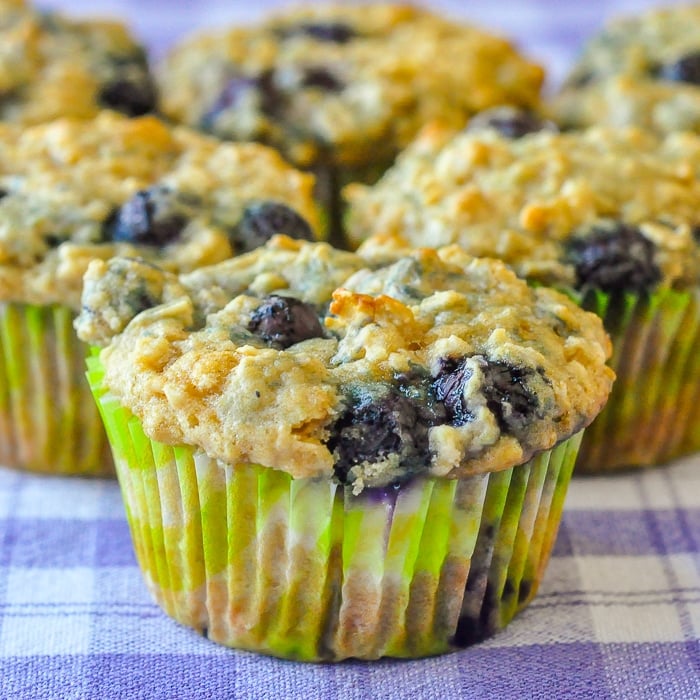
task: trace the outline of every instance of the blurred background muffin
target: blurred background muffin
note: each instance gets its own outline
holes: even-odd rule
[[[131,33],[124,20],[78,19],[59,11],[42,10],[20,0],[1,0],[0,8],[0,120],[26,124],[36,124],[60,117],[90,118],[106,107],[131,116],[143,115],[156,109],[156,88],[150,74],[145,50]]]
[[[552,104],[552,113],[561,124],[568,128],[598,124],[614,126],[637,125],[663,133],[686,129],[700,133],[700,4],[681,4],[676,6],[655,8],[634,15],[630,14],[609,20],[601,31],[589,39]]]
[[[257,144],[225,144],[184,128],[171,128],[152,116],[132,118],[105,111],[93,120],[61,120],[28,128],[0,123],[0,463],[17,468],[48,472],[89,474],[112,473],[112,464],[102,428],[84,377],[85,349],[73,332],[72,319],[79,309],[83,274],[90,260],[119,254],[143,257],[173,271],[194,269],[258,247],[276,232],[311,239],[318,228],[310,175],[293,170],[278,153]],[[149,295],[144,289],[127,299],[131,309],[148,305]]]
[[[277,11],[257,24],[212,30],[186,39],[170,50],[157,72],[162,111],[167,117],[226,139],[260,141],[277,147],[294,165],[310,169],[317,175],[319,200],[324,203],[332,242],[342,243],[338,190],[346,181],[374,181],[427,120],[438,118],[452,126],[462,126],[470,115],[489,106],[506,103],[533,109],[538,104],[544,69],[522,56],[509,41],[474,27],[449,20],[410,5],[378,3],[345,5],[319,3]]]

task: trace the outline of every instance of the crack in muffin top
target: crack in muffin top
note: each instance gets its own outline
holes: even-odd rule
[[[559,133],[547,129],[508,139],[494,128],[454,130],[431,124],[403,154],[375,186],[351,185],[344,190],[349,202],[348,234],[366,258],[388,260],[415,246],[437,247],[457,243],[474,255],[500,258],[530,280],[564,286],[633,289],[665,287],[686,288],[697,284],[700,266],[697,236],[700,217],[700,137],[685,132],[661,137],[632,127],[623,130],[593,128],[579,132]]]
[[[653,9],[643,13],[615,18],[587,42],[558,95],[553,98],[550,108],[557,121],[567,127],[580,127],[593,124],[615,126],[636,125],[664,133],[680,130],[700,131],[700,4],[691,4]]]
[[[78,20],[56,12],[39,10],[20,0],[3,0],[0,5],[0,120],[28,124],[37,124],[61,117],[89,118],[94,116],[103,108],[115,109],[130,116],[136,116],[154,111],[157,101],[155,84],[150,74],[144,49],[132,36],[124,24],[113,20]]]
[[[185,271],[220,261],[261,244],[276,232],[309,239],[318,228],[317,212],[312,198],[313,178],[290,167],[275,150],[256,144],[223,143],[182,127],[171,128],[151,115],[132,119],[107,110],[91,121],[63,120],[26,128],[0,123],[0,300],[41,304],[60,303],[78,309],[83,275],[90,259],[120,255],[145,257],[172,271]]]
[[[82,311],[75,324],[81,340],[101,346],[106,387],[141,420],[150,438],[167,443],[193,445],[226,464],[255,463],[289,472],[295,477],[324,477],[352,485],[353,490],[399,484],[419,474],[452,478],[509,468],[571,436],[592,420],[605,403],[614,375],[605,363],[611,349],[600,320],[554,290],[530,287],[499,261],[475,259],[454,245],[440,250],[421,249],[388,265],[370,266],[359,255],[279,235],[249,254],[178,277],[141,260],[120,258],[92,262],[86,275]]]
[[[272,15],[260,25],[198,35],[187,39],[173,49],[156,71],[163,111],[172,119],[209,131],[225,139],[262,141],[274,145],[295,163],[304,167],[328,161],[354,167],[388,160],[413,137],[423,123],[437,117],[460,127],[474,111],[505,102],[534,108],[538,103],[544,70],[521,56],[510,42],[467,25],[454,23],[409,5],[375,3],[356,6],[328,4],[295,8]]]

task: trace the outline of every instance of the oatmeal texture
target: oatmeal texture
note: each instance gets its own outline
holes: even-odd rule
[[[150,75],[144,51],[121,22],[106,20],[77,20],[52,11],[42,11],[19,0],[1,0],[0,5],[0,120],[26,124],[42,123],[63,116],[82,118],[94,117],[102,108],[113,108],[131,116],[144,114],[153,110],[157,102],[155,85]]]
[[[132,119],[107,110],[90,123],[67,119],[27,128],[6,124],[0,125],[0,301],[46,304],[57,303],[79,309],[82,278],[91,258],[107,259],[115,255],[140,257],[173,271],[185,271],[224,260],[248,248],[240,226],[242,220],[257,222],[255,245],[264,242],[261,230],[272,236],[285,221],[266,226],[260,203],[274,204],[274,212],[282,209],[307,222],[307,228],[290,234],[309,238],[319,225],[312,198],[313,178],[289,167],[275,151],[256,144],[225,144],[182,127],[171,128],[151,115]]]
[[[468,116],[485,107],[506,103],[530,107],[538,104],[544,70],[522,57],[511,43],[470,26],[457,24],[410,5],[376,3],[359,5],[320,4],[297,7],[269,17],[260,25],[198,35],[185,40],[171,52],[157,71],[163,112],[171,118],[228,139],[263,141],[274,145],[296,164],[304,167],[331,162],[348,167],[389,161],[415,134],[421,125],[438,116],[449,124],[462,126]]]
[[[605,289],[626,288],[630,279],[635,290],[668,287],[681,289],[697,285],[700,266],[697,238],[700,228],[700,138],[687,132],[661,137],[634,127],[624,129],[592,128],[578,132],[557,133],[548,129],[509,139],[492,128],[457,131],[430,124],[375,186],[351,185],[345,191],[349,202],[348,231],[355,244],[364,242],[358,252],[372,261],[388,261],[416,246],[438,247],[457,243],[473,255],[498,257],[529,279],[568,287],[595,286]],[[606,258],[604,247],[616,249],[617,255]]]
[[[700,4],[684,4],[671,7],[657,8],[638,15],[615,18],[585,45],[580,57],[551,106],[555,118],[569,128],[595,124],[615,126],[636,125],[664,133],[680,130],[700,131]]]
[[[370,266],[356,254],[338,251],[323,243],[311,243],[280,236],[248,255],[178,277],[137,260],[120,258],[90,263],[77,328],[81,340],[101,346],[106,386],[140,419],[149,438],[170,444],[190,444],[226,464],[253,463],[289,472],[293,477],[326,477],[352,485],[354,491],[400,483],[420,474],[452,478],[513,467],[587,426],[605,403],[614,374],[604,365],[611,347],[599,319],[550,288],[532,289],[499,261],[474,259],[456,246],[439,250],[419,249],[389,265]],[[135,290],[151,299],[152,307],[142,310],[129,304]]]

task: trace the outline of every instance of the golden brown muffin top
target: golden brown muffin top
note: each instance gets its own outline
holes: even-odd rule
[[[217,262],[258,245],[277,232],[311,239],[319,223],[312,197],[313,179],[287,165],[276,151],[256,144],[223,143],[181,127],[172,128],[151,116],[129,119],[114,112],[103,112],[94,121],[62,120],[27,128],[0,123],[0,300],[42,304],[59,303],[78,308],[83,275],[90,259],[122,255],[143,257],[177,272]]]
[[[605,125],[615,126],[636,125],[664,133],[685,129],[700,133],[700,3],[651,9],[641,14],[614,18],[585,45],[563,88],[553,101],[552,110],[557,120],[566,126]]]
[[[604,365],[611,349],[600,320],[550,288],[532,289],[498,261],[475,259],[456,247],[418,250],[388,266],[368,267],[361,257],[320,244],[277,237],[252,253],[178,278],[137,260],[94,261],[88,270],[77,329],[83,341],[101,344],[106,387],[141,420],[148,436],[164,443],[193,445],[226,464],[257,463],[303,477],[322,476],[353,485],[354,491],[397,484],[420,474],[452,478],[509,468],[569,437],[591,421],[607,399],[614,373]],[[150,298],[150,309],[130,308],[130,298]]]
[[[498,257],[529,279],[571,287],[587,285],[604,289],[650,289],[661,285],[682,288],[698,284],[700,260],[696,238],[700,233],[700,138],[691,134],[674,134],[664,138],[633,128],[621,130],[593,128],[579,132],[559,133],[546,129],[510,139],[491,127],[457,131],[435,126],[427,127],[375,186],[352,185],[345,189],[349,201],[348,232],[355,244],[370,238],[360,249],[364,256],[385,261],[413,246],[439,247],[455,243],[475,255]]]
[[[543,77],[543,69],[522,57],[511,43],[474,27],[455,23],[411,5],[378,3],[355,5],[320,3],[273,14],[257,26],[210,32],[189,38],[174,49],[159,68],[161,107],[170,118],[233,140],[259,140],[274,145],[301,167],[326,162],[352,166],[388,162],[429,119],[439,117],[447,123],[461,126],[469,115],[486,107],[503,103],[536,106]]]
[[[90,118],[104,108],[116,109],[131,116],[141,115],[154,110],[156,102],[155,86],[150,76],[144,51],[122,22],[96,19],[78,20],[56,12],[41,11],[19,0],[3,1],[0,6],[0,120],[26,124],[42,123],[60,117]]]

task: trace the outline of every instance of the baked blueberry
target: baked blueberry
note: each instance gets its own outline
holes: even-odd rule
[[[340,92],[344,87],[344,83],[327,68],[320,66],[309,66],[304,69],[302,80],[302,86],[307,87],[312,87],[327,92]]]
[[[473,419],[473,415],[467,408],[464,397],[464,389],[466,382],[473,376],[473,371],[467,367],[465,358],[442,358],[438,372],[433,382],[434,393],[438,401],[442,402],[445,407],[449,424],[456,426],[464,425]]]
[[[136,53],[122,56],[112,56],[110,60],[113,75],[100,89],[97,98],[101,106],[112,109],[133,117],[145,114],[155,110],[157,101],[157,93],[155,84],[149,73],[146,57],[141,51]]]
[[[391,458],[394,463],[388,479],[393,482],[404,481],[429,466],[428,437],[429,425],[421,420],[421,410],[418,401],[402,393],[397,386],[383,385],[359,391],[350,398],[348,407],[330,429],[330,437],[326,445],[335,457],[334,473],[340,483],[351,483],[356,477],[352,468],[385,461]]]
[[[153,82],[147,76],[143,76],[138,80],[120,77],[103,85],[98,96],[98,101],[102,106],[116,110],[133,117],[142,115],[154,111],[156,103],[156,91]]]
[[[576,285],[578,289],[597,288],[606,292],[625,291],[645,291],[653,287],[661,279],[661,272],[654,260],[655,246],[637,227],[621,222],[614,222],[610,225],[597,225],[585,234],[572,237],[568,243],[565,259],[574,265],[576,276]]]
[[[248,326],[248,330],[273,346],[283,349],[307,339],[323,337],[323,330],[317,313],[314,307],[295,298],[273,294],[266,297],[262,304],[253,312]]]
[[[276,234],[284,234],[292,238],[311,241],[314,237],[311,227],[306,220],[293,209],[279,202],[267,201],[262,201],[248,205],[245,209],[239,223],[230,233],[231,242],[238,251],[248,252],[263,245]]]
[[[700,51],[696,51],[685,55],[672,63],[662,66],[659,72],[659,77],[666,80],[689,83],[696,85],[700,85]]]
[[[535,417],[542,417],[540,407],[540,401],[529,385],[529,379],[536,373],[532,368],[516,367],[502,361],[492,361],[482,357],[479,360],[483,377],[482,392],[486,398],[488,409],[494,414],[502,432],[518,437],[524,434]]]
[[[157,246],[164,246],[176,240],[180,235],[187,222],[187,217],[181,212],[181,203],[176,192],[166,187],[158,186],[140,191],[113,213],[105,224],[105,237],[117,242],[126,242],[140,245]]]
[[[318,41],[332,43],[343,44],[347,43],[359,35],[355,29],[344,23],[340,22],[306,22],[281,30],[280,33],[284,38],[297,36],[301,35],[308,36]]]
[[[201,128],[210,131],[214,130],[216,122],[223,112],[236,109],[241,103],[247,100],[255,101],[259,110],[264,114],[270,114],[274,113],[280,101],[280,96],[275,86],[272,71],[266,71],[256,76],[232,75],[227,81],[215,101],[206,113],[201,117],[200,124]]]
[[[518,108],[505,106],[485,110],[475,115],[469,122],[467,128],[467,132],[476,132],[493,129],[506,138],[517,139],[531,133],[542,131],[557,132],[557,128],[553,122],[544,119],[530,111]]]

